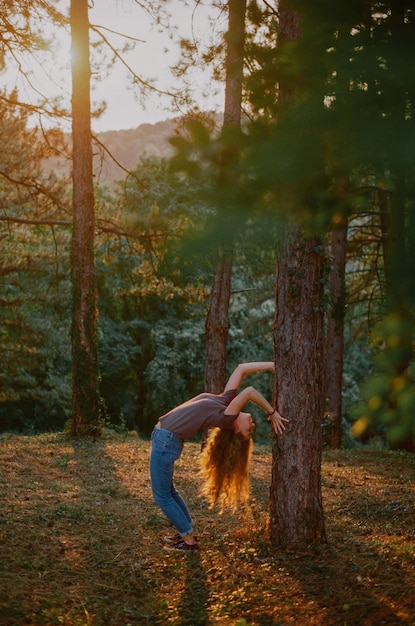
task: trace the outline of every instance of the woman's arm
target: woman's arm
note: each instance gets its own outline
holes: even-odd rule
[[[246,404],[250,401],[254,403],[266,412],[276,434],[280,434],[285,430],[285,426],[284,422],[288,422],[289,420],[282,417],[271,405],[261,393],[256,390],[253,386],[250,386],[241,391],[230,403],[225,410],[225,415],[236,415],[240,413]]]
[[[238,389],[245,375],[262,371],[275,371],[275,362],[251,362],[249,363],[243,363],[238,365],[233,372],[229,378],[227,382],[224,390],[225,392],[231,389]]]

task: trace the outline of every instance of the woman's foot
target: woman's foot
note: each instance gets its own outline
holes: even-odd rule
[[[181,533],[177,533],[173,535],[164,536],[164,541],[168,544],[175,544],[184,540],[188,543],[197,543],[197,537],[194,535],[188,535],[183,538],[180,534]]]
[[[168,545],[163,547],[164,550],[168,551],[181,552],[185,552],[199,550],[199,545],[196,543],[188,543],[184,540],[183,540],[173,545]]]
[[[183,540],[182,536],[178,533],[176,533],[176,534],[168,536],[166,536],[163,538],[166,543],[169,544],[173,544],[178,543],[178,542]]]

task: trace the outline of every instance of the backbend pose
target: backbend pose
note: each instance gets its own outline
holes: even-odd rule
[[[249,413],[241,411],[250,400],[266,412],[276,434],[284,433],[286,421],[252,385],[237,393],[241,383],[245,375],[262,371],[275,371],[274,362],[254,362],[239,364],[232,373],[222,394],[203,393],[178,406],[162,416],[154,429],[151,437],[150,472],[152,492],[155,501],[177,531],[175,535],[164,538],[167,544],[164,549],[178,551],[191,551],[199,548],[194,532],[193,522],[190,513],[184,500],[175,488],[173,480],[174,464],[182,452],[184,440],[192,438],[199,430],[213,429],[201,457],[202,475],[203,484],[200,492],[207,497],[211,506],[220,499],[222,506],[228,505],[234,508],[238,503],[246,501],[249,490],[249,463],[252,446],[251,434],[255,426]]]

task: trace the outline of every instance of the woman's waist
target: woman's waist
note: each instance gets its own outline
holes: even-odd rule
[[[174,432],[165,426],[163,424],[161,420],[159,420],[156,425],[155,424],[154,430],[159,430],[168,433],[174,437],[177,437],[183,444],[184,439],[178,434]]]

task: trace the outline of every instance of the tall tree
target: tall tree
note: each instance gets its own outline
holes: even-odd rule
[[[336,205],[329,234],[329,252],[331,259],[328,281],[329,301],[326,324],[326,335],[322,391],[324,415],[327,427],[325,442],[333,448],[340,448],[342,444],[342,407],[344,344],[344,330],[346,307],[346,288],[345,284],[348,219],[350,212],[350,204],[349,191],[352,186],[350,182],[350,165],[344,162],[344,153],[333,136],[330,152],[330,165],[335,191]],[[350,21],[350,11],[346,9],[346,17],[342,15],[334,36],[335,45],[332,57],[331,80],[328,81],[333,90],[331,94],[334,100],[330,107],[338,118],[347,118],[349,114],[348,104],[351,84],[350,67],[344,57],[350,58],[353,45],[351,39],[352,25]],[[335,134],[338,136],[339,123]]]
[[[205,390],[215,393],[222,393],[225,384],[226,374],[227,340],[230,325],[228,312],[231,292],[232,265],[233,259],[233,243],[231,230],[226,228],[226,236],[224,240],[224,245],[219,248],[218,257],[210,299],[210,304],[206,320],[206,350],[205,373]],[[222,154],[220,173],[221,183],[232,184],[231,165],[238,157],[237,142],[237,136],[240,132],[245,29],[246,0],[228,0],[228,31],[226,37],[227,54],[226,59],[226,74],[223,137],[225,144]],[[229,208],[224,206],[225,212]]]
[[[341,448],[342,440],[342,389],[344,342],[345,297],[345,272],[347,237],[347,218],[339,215],[331,230],[330,237],[331,270],[329,277],[330,309],[327,318],[327,322],[322,392],[324,405],[323,409],[325,418],[328,423],[328,434],[327,441],[332,448]]]
[[[90,99],[89,25],[88,12],[88,0],[71,0],[70,10],[72,45],[72,128],[73,150],[73,222],[72,245],[72,363],[73,386],[72,405],[73,410],[71,431],[75,435],[83,436],[98,435],[100,431],[100,409],[99,376],[96,331],[97,310],[96,279],[94,256],[94,240],[95,224],[92,156]]]
[[[288,228],[284,244],[279,251],[276,290],[276,311],[274,333],[274,346],[276,363],[275,392],[279,412],[290,421],[284,436],[279,436],[278,443],[273,449],[270,501],[271,514],[270,531],[271,542],[276,545],[294,548],[325,541],[325,533],[321,489],[321,394],[323,345],[323,259],[321,242],[318,237],[306,237],[301,224],[293,222]],[[279,98],[281,107],[295,108],[300,97],[304,99],[303,86],[293,80],[289,67],[290,50],[301,36],[299,15],[289,2],[279,2],[279,25],[278,54],[287,67],[280,75]]]

